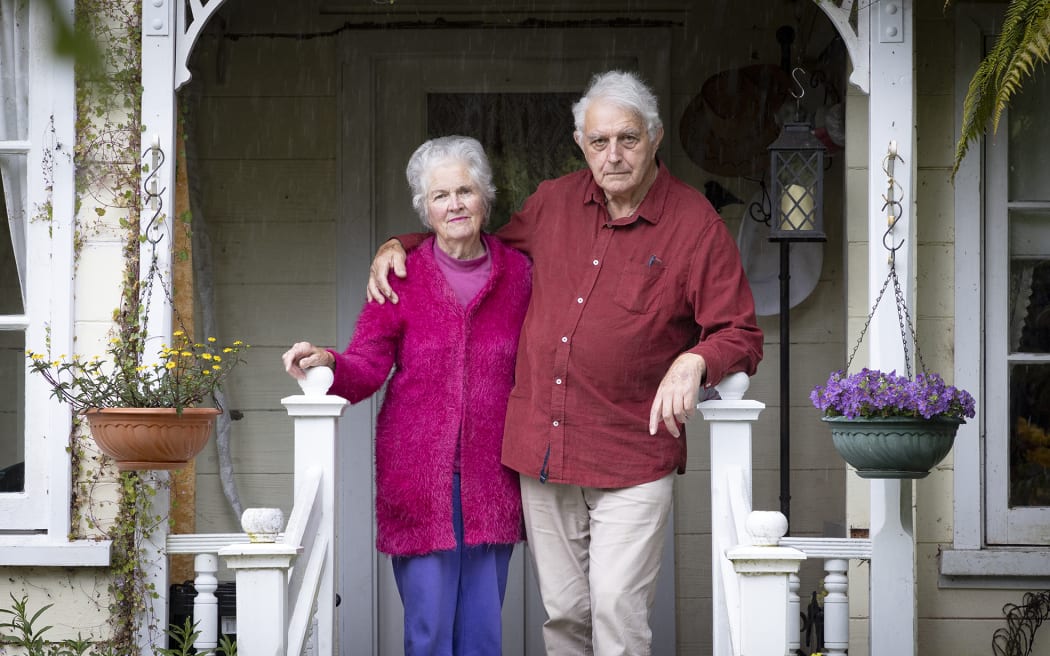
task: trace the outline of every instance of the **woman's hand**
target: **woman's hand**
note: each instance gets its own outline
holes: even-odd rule
[[[325,349],[315,346],[308,342],[297,342],[281,356],[286,372],[294,378],[301,380],[305,378],[305,369],[318,366],[326,366],[334,370],[335,360],[331,353]]]

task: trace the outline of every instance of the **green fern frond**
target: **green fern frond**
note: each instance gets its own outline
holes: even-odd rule
[[[1024,81],[1031,77],[1037,64],[1050,61],[1050,2],[1040,2],[1040,7],[1033,8],[1038,14],[1032,16],[1026,27],[1025,33],[1018,45],[1011,61],[1004,71],[995,100],[995,108],[992,121],[993,131],[997,129],[1002,112],[1006,109],[1010,101],[1020,90]]]
[[[1050,0],[1011,0],[1006,9],[1001,31],[993,47],[981,62],[971,79],[963,105],[963,118],[952,173],[953,179],[971,144],[979,139],[990,123],[993,134],[997,129],[1001,115],[1024,82],[1032,73],[1038,62],[1050,62]]]

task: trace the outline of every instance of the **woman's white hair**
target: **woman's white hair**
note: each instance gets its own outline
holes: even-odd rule
[[[430,173],[439,166],[452,163],[464,165],[470,178],[476,185],[484,203],[485,214],[484,225],[488,222],[489,214],[495,200],[496,194],[491,167],[482,145],[474,138],[456,135],[452,135],[429,140],[420,145],[410,158],[406,170],[406,177],[412,193],[412,204],[425,227],[430,228],[427,209],[428,186],[430,178]]]
[[[650,139],[656,139],[658,131],[663,127],[659,114],[658,103],[655,95],[636,73],[614,70],[594,75],[585,93],[572,107],[576,134],[582,134],[585,117],[587,111],[592,102],[599,100],[607,101],[621,108],[634,113],[642,118]]]

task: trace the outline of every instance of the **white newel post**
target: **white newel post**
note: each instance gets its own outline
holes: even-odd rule
[[[753,544],[739,546],[729,550],[727,554],[738,576],[741,609],[739,653],[746,656],[783,656],[789,653],[789,576],[797,574],[801,563],[807,556],[795,548],[777,546],[778,540],[787,533],[787,518],[780,512],[751,512],[746,522]]]
[[[306,480],[308,471],[321,471],[320,491],[321,513],[317,538],[328,544],[323,565],[323,574],[317,595],[316,612],[316,645],[318,654],[335,654],[335,648],[335,523],[336,519],[335,492],[337,453],[337,422],[348,404],[344,398],[326,394],[333,381],[333,372],[324,366],[307,370],[307,379],[298,382],[304,394],[286,397],[281,401],[294,421],[294,438],[295,505],[300,505],[300,482]]]
[[[224,547],[218,552],[225,560],[227,567],[235,571],[236,584],[237,644],[239,653],[263,656],[284,656],[286,652],[288,613],[288,571],[298,551],[297,547],[276,542],[276,533],[261,527],[284,523],[280,509],[247,509],[242,516],[242,528],[256,541]],[[262,515],[261,511],[268,511],[259,524],[254,521]]]
[[[734,631],[730,621],[730,615],[739,616],[739,598],[735,586],[726,587],[726,578],[736,576],[726,556],[727,551],[738,544],[743,522],[750,511],[751,491],[751,429],[765,405],[757,401],[742,399],[749,386],[749,378],[743,372],[728,376],[716,386],[721,399],[702,402],[697,406],[709,424],[711,457],[712,577],[712,650],[714,656],[730,656],[733,652]],[[743,513],[734,519],[732,481],[743,488],[745,508],[736,508]]]

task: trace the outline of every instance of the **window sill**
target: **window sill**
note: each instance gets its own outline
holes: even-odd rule
[[[940,554],[940,578],[938,584],[940,588],[1006,589],[1050,589],[1050,549],[1033,547],[1020,547],[1014,548],[1000,547],[977,550],[961,550],[945,549]]]
[[[78,540],[74,541],[57,541],[45,535],[0,535],[0,566],[104,567],[110,565],[110,551],[111,541]]]

